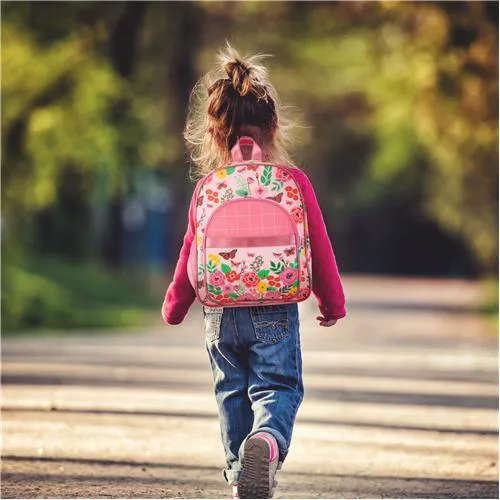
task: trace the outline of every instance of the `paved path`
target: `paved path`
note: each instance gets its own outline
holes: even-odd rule
[[[345,283],[349,302],[349,318],[332,329],[320,329],[313,320],[316,314],[314,299],[301,305],[306,397],[300,410],[290,454],[279,479],[278,498],[498,498],[497,436],[498,392],[497,337],[473,311],[482,296],[477,285],[460,281],[436,281],[350,277]],[[210,372],[201,334],[202,321],[198,309],[182,327],[168,328],[158,325],[135,332],[61,336],[46,338],[4,338],[3,343],[3,498],[148,498],[227,498],[228,490],[221,478],[223,459]]]

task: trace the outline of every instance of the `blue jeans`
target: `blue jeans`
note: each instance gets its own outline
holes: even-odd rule
[[[218,405],[222,439],[226,457],[227,467],[223,473],[229,484],[237,484],[241,470],[241,462],[245,439],[260,431],[268,432],[276,438],[280,454],[280,463],[284,460],[288,452],[297,411],[304,395],[297,304],[273,306],[218,308],[204,308],[204,316],[206,336],[206,347],[209,354],[213,373],[216,400]]]

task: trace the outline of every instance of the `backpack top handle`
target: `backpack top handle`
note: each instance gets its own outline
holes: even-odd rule
[[[234,163],[242,162],[245,161],[243,157],[242,148],[250,148],[250,160],[262,161],[262,150],[251,137],[245,136],[239,138],[237,142],[231,151],[232,159]]]

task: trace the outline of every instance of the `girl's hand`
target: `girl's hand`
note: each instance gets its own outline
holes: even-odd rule
[[[328,320],[321,316],[317,316],[317,318],[315,319],[319,320],[321,326],[327,327],[334,326],[337,322],[337,320],[336,319]]]

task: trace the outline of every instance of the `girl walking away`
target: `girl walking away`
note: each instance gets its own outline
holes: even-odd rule
[[[311,289],[317,298],[321,314],[317,318],[321,326],[330,327],[346,315],[343,290],[333,251],[313,188],[305,174],[291,163],[285,148],[290,125],[282,116],[277,95],[258,56],[243,60],[229,45],[220,55],[220,68],[200,81],[194,90],[185,135],[199,179],[191,202],[187,229],[172,282],[166,293],[162,311],[163,320],[170,325],[181,323],[196,297],[204,306],[206,346],[213,372],[215,395],[218,406],[222,440],[226,458],[225,479],[233,488],[233,498],[271,498],[276,486],[275,475],[288,454],[297,411],[304,395],[297,302],[306,299]]]

